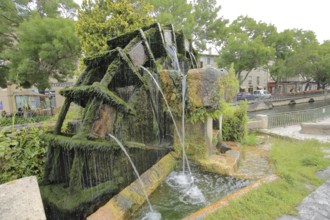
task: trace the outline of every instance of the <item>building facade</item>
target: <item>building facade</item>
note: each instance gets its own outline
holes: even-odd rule
[[[272,86],[275,82],[271,79],[269,72],[269,71],[262,68],[257,68],[252,70],[248,75],[248,71],[243,71],[241,75],[241,79],[246,79],[241,83],[240,87],[240,91],[244,91],[248,92],[253,93],[253,91],[263,89],[270,91],[268,92],[273,92],[273,90]],[[211,67],[218,68],[216,63],[216,59],[219,55],[213,52],[212,53],[212,49],[209,49],[207,53],[205,53],[199,54],[199,60],[198,58],[199,67],[203,68],[204,67]]]
[[[271,79],[269,71],[260,67],[252,70],[248,73],[247,71],[243,71],[241,75],[241,80],[243,80],[241,83],[240,87],[240,91],[243,91],[252,93],[254,92],[252,91],[264,89],[262,90],[267,90],[271,93],[273,93],[273,89],[271,87],[273,80]]]
[[[64,102],[65,98],[58,93],[62,88],[72,86],[73,86],[75,81],[71,80],[67,82],[57,82],[51,83],[51,90],[45,90],[44,94],[40,94],[37,88],[33,87],[28,89],[18,88],[17,85],[13,84],[8,85],[7,88],[0,88],[0,112],[6,112],[7,115],[13,114],[21,109],[29,109],[34,111],[51,110],[55,113],[56,111],[60,109]]]

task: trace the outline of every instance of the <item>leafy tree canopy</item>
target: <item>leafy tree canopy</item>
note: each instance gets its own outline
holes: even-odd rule
[[[254,19],[247,17],[238,17],[229,27],[229,34],[227,38],[221,51],[218,63],[218,66],[224,67],[228,68],[233,62],[237,77],[240,81],[241,84],[252,70],[259,67],[266,66],[270,60],[274,58],[275,51],[273,47],[269,46],[271,43],[270,37],[277,31],[273,26],[269,26],[261,22],[257,23]],[[242,71],[248,71],[244,79],[241,77]]]
[[[87,56],[107,49],[106,41],[113,37],[136,29],[152,23],[152,19],[150,13],[152,9],[152,6],[143,0],[120,0],[116,1],[100,0],[83,0],[81,7],[78,14],[78,21],[76,25],[76,29],[81,43],[83,53]]]
[[[10,80],[9,72],[11,72],[8,64],[12,62],[9,54],[13,54],[13,51],[18,51],[18,46],[21,40],[19,36],[18,37],[18,32],[22,23],[36,17],[47,17],[58,18],[63,17],[72,18],[75,16],[78,5],[72,0],[2,0],[0,4],[0,87],[6,87],[7,81]],[[30,59],[27,56],[26,59]]]
[[[207,43],[213,43],[218,42],[224,35],[228,21],[219,16],[220,6],[217,6],[216,0],[196,0],[189,2],[185,0],[165,0],[161,1],[155,0],[147,0],[150,4],[154,6],[153,15],[154,19],[162,25],[173,24],[176,30],[182,30],[185,35],[188,39],[192,39],[196,49],[200,51],[206,50]]]
[[[152,12],[153,17],[159,24],[164,25],[173,24],[175,30],[182,30],[187,37],[191,37],[193,25],[194,18],[192,14],[193,5],[185,0],[165,0],[161,1],[157,0],[146,0],[149,4],[153,5],[154,10]]]
[[[46,88],[50,88],[49,83],[49,79],[52,78],[62,81],[73,72],[76,66],[76,63],[80,53],[79,42],[78,38],[75,34],[74,29],[74,23],[72,20],[61,18],[42,18],[37,16],[29,20],[23,22],[18,28],[17,37],[18,35],[19,41],[15,47],[8,55],[10,62],[9,67],[11,80],[21,86],[26,87],[30,87],[34,84],[41,91]]]
[[[274,64],[270,68],[270,72],[273,78],[277,81],[288,80],[288,77],[300,76],[307,80],[311,80],[316,72],[317,66],[316,60],[319,60],[318,48],[319,44],[313,31],[305,31],[298,29],[293,29],[291,30],[286,30],[276,35],[276,39],[274,42],[274,47],[276,51],[276,55],[274,60]]]
[[[221,6],[218,6],[216,0],[195,0],[194,3],[193,13],[194,21],[192,32],[193,38],[192,38],[198,51],[204,51],[209,43],[210,44],[220,47],[222,42],[227,34],[227,29],[226,25],[228,24],[228,20],[224,19],[225,18],[219,16],[221,8]]]
[[[324,43],[320,45],[318,52],[319,57],[318,58],[316,62],[316,69],[314,78],[318,84],[318,88],[326,89],[325,88],[325,86],[330,84],[330,41],[328,40],[329,41],[324,41]]]

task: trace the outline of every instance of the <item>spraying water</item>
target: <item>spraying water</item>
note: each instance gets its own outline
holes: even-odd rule
[[[141,179],[139,174],[135,166],[128,153],[120,141],[114,136],[109,133],[108,132],[108,136],[115,140],[118,144],[129,160],[135,173],[138,178],[139,182],[141,186],[141,188],[145,196],[145,197],[150,209],[150,211],[146,217],[146,218],[143,219],[152,219],[156,220],[157,219],[161,219],[161,215],[153,210],[152,206],[150,202],[147,194],[145,190],[145,186],[142,180]]]
[[[185,103],[186,81],[186,75],[183,75],[182,82],[182,142],[183,160],[183,172],[185,169],[185,160],[187,160],[187,166],[189,166],[189,165],[185,150]],[[190,171],[190,168],[189,169]]]
[[[181,72],[179,62],[176,51],[176,47],[169,45],[167,45],[166,48],[166,50],[170,56],[172,61],[172,66],[173,66],[175,70],[177,70]]]
[[[164,94],[162,90],[154,76],[152,75],[148,69],[142,66],[139,66],[148,73],[151,77],[155,83],[163,98],[167,107],[174,124],[175,128],[176,131],[180,142],[182,146],[183,160],[183,173],[185,173],[185,164],[186,162],[187,166],[190,176],[191,175],[191,171],[187,157],[185,152],[185,148],[183,140],[181,136],[178,128],[175,122],[174,117],[169,106]],[[184,132],[184,124],[182,124],[183,130],[183,134]]]

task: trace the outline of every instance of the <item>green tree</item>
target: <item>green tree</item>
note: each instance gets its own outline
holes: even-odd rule
[[[218,6],[216,0],[194,0],[193,9],[193,17],[194,19],[193,28],[191,29],[193,38],[192,39],[195,45],[197,50],[202,51],[206,49],[208,44],[211,44],[220,48],[222,45],[222,43],[227,35],[227,29],[226,25],[228,24],[228,20],[224,19],[225,18],[219,16],[221,8],[221,6]]]
[[[9,68],[8,64],[13,61],[10,61],[8,55],[9,51],[18,49],[14,49],[20,41],[17,31],[22,23],[23,22],[29,19],[33,19],[33,17],[39,15],[51,17],[60,17],[62,16],[72,18],[75,16],[78,5],[72,0],[36,0],[38,1],[30,0],[2,0],[0,4],[0,87],[6,87],[7,81],[10,80],[9,72]]]
[[[152,23],[152,19],[150,13],[152,9],[152,6],[148,4],[143,0],[136,1],[132,0],[120,0],[116,1],[98,0],[83,0],[81,7],[78,14],[78,21],[76,24],[76,28],[81,44],[83,53],[87,56],[107,49],[106,41],[113,37],[136,29]]]
[[[194,17],[192,13],[193,5],[185,0],[165,0],[161,1],[157,0],[147,0],[147,2],[153,6],[152,16],[156,21],[162,25],[166,25],[171,24],[174,26],[175,30],[182,30],[183,32],[188,38],[191,37],[193,26]]]
[[[293,54],[294,52],[294,48],[298,47],[297,46],[297,43],[294,37],[294,32],[295,31],[287,29],[289,30],[284,30],[283,32],[277,33],[275,34],[274,39],[274,43],[273,45],[275,49],[275,58],[273,61],[271,66],[269,67],[270,73],[273,79],[278,82],[290,76],[290,72],[287,67],[286,62]]]
[[[318,89],[325,89],[326,85],[329,85],[330,81],[330,41],[324,41],[318,48],[318,55],[317,59],[315,63],[315,71],[313,75],[314,80],[316,81],[318,85]]]
[[[24,87],[30,87],[33,85],[42,91],[46,88],[50,88],[49,79],[53,78],[62,81],[71,74],[76,67],[77,61],[80,54],[79,41],[74,31],[74,23],[72,20],[61,18],[42,18],[37,16],[36,17],[24,22],[19,26],[17,34],[19,41],[14,48],[9,54],[10,62],[9,66],[10,70],[10,79],[17,84]]]
[[[267,25],[262,22],[257,23],[254,19],[247,17],[242,17],[242,16],[238,18],[230,25],[228,38],[227,38],[221,51],[220,56],[218,62],[218,66],[225,67],[229,67],[233,62],[236,72],[236,76],[239,80],[241,84],[246,78],[252,70],[259,67],[263,67],[268,65],[269,61],[274,59],[275,52],[274,48],[270,46],[271,44],[271,39],[272,35],[276,33],[276,28],[271,25]],[[242,78],[242,71],[248,71],[244,78]]]
[[[17,41],[18,43],[18,38],[16,34],[16,31],[21,22],[22,22],[30,11],[25,6],[30,1],[21,1],[7,0],[3,0],[0,4],[0,87],[5,88],[7,85],[9,69],[7,65],[8,61],[6,58],[6,54],[7,50],[11,48]]]
[[[185,0],[165,0],[161,1],[155,0],[147,0],[150,4],[154,6],[153,15],[154,19],[162,25],[173,24],[174,28],[183,32],[187,39],[192,39],[195,47],[198,51],[202,51],[206,49],[208,43],[212,43],[214,45],[220,41],[226,32],[226,25],[228,21],[218,16],[222,6],[217,6],[216,0],[195,0],[190,3]]]
[[[36,5],[36,8],[40,16],[45,17],[53,17],[51,18],[60,17],[73,19],[76,15],[79,7],[77,3],[76,3],[72,0],[37,0],[35,1]]]
[[[307,82],[311,81],[315,76],[317,69],[319,69],[317,62],[319,59],[319,44],[316,38],[315,33],[311,31],[306,31],[299,29],[293,29],[291,30],[286,30],[278,34],[274,46],[276,50],[276,56],[274,64],[270,68],[270,72],[273,78],[277,81],[288,80],[289,77],[295,77],[299,76],[306,80]],[[306,84],[305,91],[308,87],[308,83]]]

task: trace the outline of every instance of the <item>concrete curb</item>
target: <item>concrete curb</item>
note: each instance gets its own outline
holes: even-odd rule
[[[138,179],[131,184],[114,197],[108,202],[94,213],[86,218],[89,220],[122,220],[129,219],[130,215],[135,211],[140,208],[146,199],[143,193],[141,193],[141,185]],[[153,192],[175,167],[177,163],[177,161],[173,154],[174,153],[169,153],[151,168],[141,175],[142,182],[144,183],[145,189],[148,196]]]
[[[42,220],[46,220],[44,209],[41,197],[37,180],[36,176],[30,176],[8,182],[0,185],[0,219],[5,220],[18,220],[25,219]]]

